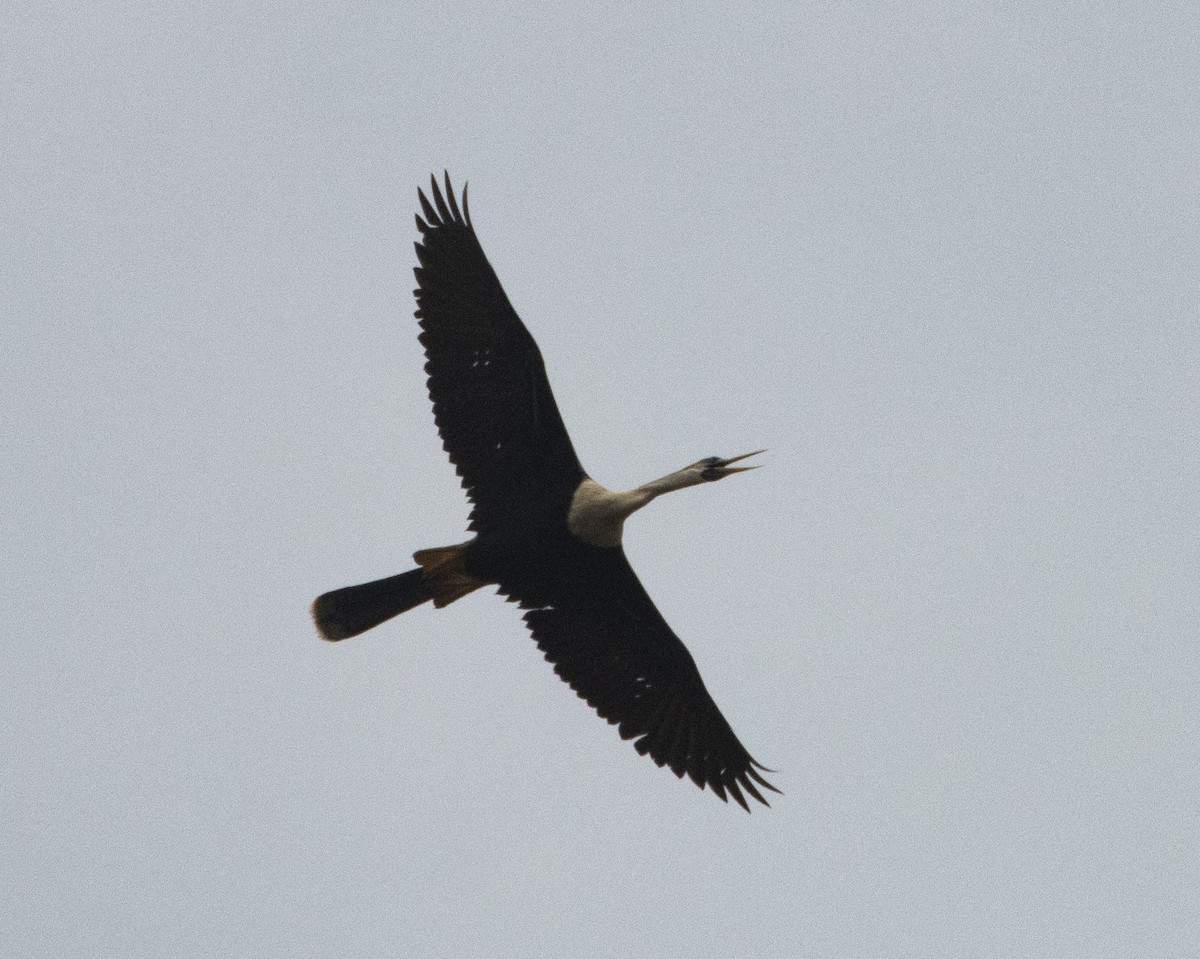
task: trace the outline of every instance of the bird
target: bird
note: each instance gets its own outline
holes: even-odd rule
[[[625,519],[665,493],[713,482],[757,467],[734,465],[765,450],[727,458],[710,456],[630,491],[610,491],[592,479],[582,467],[553,396],[540,349],[511,304],[476,235],[464,183],[460,206],[447,171],[444,192],[431,174],[429,196],[418,188],[415,297],[429,394],[439,435],[472,506],[467,527],[473,537],[459,544],[416,551],[413,570],[324,593],[311,604],[314,622],[322,638],[336,642],[362,633],[427,602],[440,609],[487,585],[518,606],[537,646],[563,680],[642,755],[749,811],[746,795],[769,807],[763,791],[782,793],[761,774],[773,772],[750,756],[710,695],[691,654],[655,606],[631,566],[621,545]]]

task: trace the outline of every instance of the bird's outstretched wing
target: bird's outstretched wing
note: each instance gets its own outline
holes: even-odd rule
[[[535,484],[573,491],[584,475],[554,400],[538,346],[513,309],[473,230],[464,187],[460,210],[447,174],[445,195],[431,176],[432,202],[419,190],[422,213],[415,220],[422,237],[415,247],[420,265],[415,269],[417,310],[427,362],[428,389],[442,442],[474,506],[469,528],[479,531],[506,517],[506,506]]]
[[[635,748],[661,766],[666,765],[681,779],[686,773],[700,788],[710,787],[723,801],[730,795],[749,812],[743,791],[765,805],[769,805],[757,787],[779,793],[758,771],[770,772],[749,755],[707,691],[693,658],[654,606],[620,548],[591,551],[586,582],[598,585],[594,594],[585,593],[527,610],[524,618],[538,645],[559,676],[604,719],[617,726],[622,738],[634,740]],[[527,607],[534,604],[512,592],[508,593]]]

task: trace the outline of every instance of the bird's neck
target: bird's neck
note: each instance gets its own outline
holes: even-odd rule
[[[610,491],[590,478],[585,478],[574,493],[567,517],[569,530],[574,536],[594,546],[615,547],[621,545],[624,520],[660,495],[703,482],[696,476],[683,471],[666,476],[625,492]]]
[[[645,484],[630,492],[622,495],[645,497],[644,505],[660,495],[705,482],[698,473],[688,470],[681,470]]]

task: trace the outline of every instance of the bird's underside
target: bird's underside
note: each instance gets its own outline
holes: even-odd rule
[[[333,641],[353,636],[426,601],[442,607],[482,586],[492,585],[524,610],[524,621],[555,672],[644,755],[749,810],[745,794],[767,805],[760,789],[778,792],[758,771],[767,771],[743,747],[709,695],[693,659],[648,597],[619,544],[624,518],[662,493],[715,480],[747,468],[728,465],[738,460],[712,457],[628,493],[610,493],[587,477],[575,453],[552,394],[538,347],[510,304],[474,233],[464,188],[461,208],[446,176],[445,194],[431,178],[431,200],[421,191],[416,296],[431,402],[444,446],[473,505],[468,526],[475,538],[456,546],[418,551],[415,569],[385,579],[324,594],[312,606],[320,634]]]

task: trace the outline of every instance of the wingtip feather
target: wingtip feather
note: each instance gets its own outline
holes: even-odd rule
[[[431,174],[430,180],[434,203],[438,211],[443,225],[448,221],[452,221],[452,217],[435,175]]]
[[[418,195],[420,204],[426,220],[430,225],[435,226],[439,225],[439,221],[437,213],[429,201],[424,191],[418,187]]]
[[[725,785],[729,792],[741,807],[748,813],[751,811],[745,799],[742,795],[736,779],[731,779]]]
[[[447,199],[454,222],[463,223],[463,218],[458,206],[449,176],[448,171],[443,170]]]

